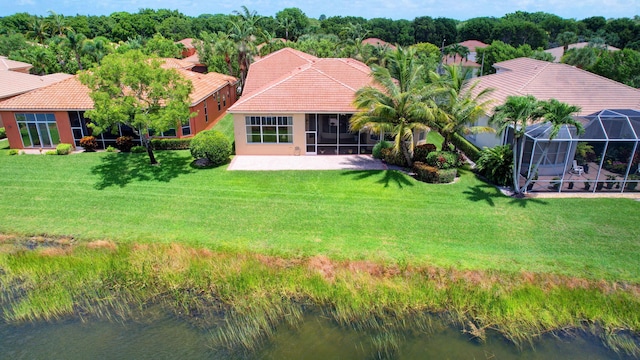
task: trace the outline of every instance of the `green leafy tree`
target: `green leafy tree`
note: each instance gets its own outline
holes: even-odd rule
[[[139,51],[130,51],[124,54],[112,54],[103,58],[101,65],[80,74],[80,81],[91,89],[90,95],[94,103],[94,108],[86,112],[86,116],[92,120],[91,125],[97,133],[113,129],[120,124],[128,125],[140,136],[147,150],[151,164],[157,164],[148,135],[150,131],[163,132],[175,127],[181,123],[185,123],[192,115],[189,109],[189,95],[192,90],[192,84],[181,76],[175,69],[163,69],[159,59],[148,57]]]
[[[148,40],[146,44],[143,48],[143,52],[148,55],[155,55],[160,57],[171,58],[179,58],[181,55],[181,50],[180,46],[170,39],[165,38],[162,34],[156,33],[154,37]]]
[[[73,54],[79,70],[83,70],[81,58],[83,47],[86,37],[82,34],[77,33],[72,30],[68,30],[66,35],[67,35],[64,41],[64,47],[71,51]]]
[[[165,37],[169,39],[174,41],[178,41],[182,39],[189,38],[193,36],[192,22],[184,16],[172,16],[165,19],[159,24],[155,28],[157,32],[161,34]]]
[[[594,64],[586,70],[625,84],[635,88],[640,88],[640,52],[630,49],[624,49],[620,51],[603,51],[597,58]]]
[[[478,40],[489,44],[494,38],[492,37],[493,27],[500,20],[492,17],[479,17],[470,19],[460,24],[459,32],[459,37],[461,41],[470,40]]]
[[[357,91],[354,104],[360,111],[352,116],[349,124],[352,131],[368,130],[379,134],[383,132],[394,136],[394,151],[403,155],[407,162],[411,167],[414,147],[413,135],[415,131],[427,131],[430,125],[434,125],[439,114],[439,110],[431,97],[431,93],[425,88],[421,77],[422,67],[417,64],[414,50],[407,50],[400,48],[391,54],[388,60],[387,68],[374,65],[371,70],[374,81],[378,86],[367,86]]]
[[[556,42],[557,41],[559,45],[563,46],[563,54],[567,51],[570,44],[575,44],[578,40],[578,36],[576,33],[569,31],[568,31],[560,33],[556,38]]]
[[[495,73],[495,68],[493,68],[493,64],[499,62],[522,57],[529,57],[533,55],[533,49],[528,45],[522,45],[516,48],[499,40],[494,41],[488,46],[484,48],[477,48],[477,58],[481,60],[484,56],[484,66],[482,69],[482,74],[488,74]]]
[[[275,17],[280,27],[276,33],[278,37],[283,37],[287,40],[295,40],[300,36],[304,34],[309,24],[309,20],[305,13],[300,8],[286,8],[276,13]]]

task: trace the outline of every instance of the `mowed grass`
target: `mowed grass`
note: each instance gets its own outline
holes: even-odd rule
[[[324,255],[334,259],[364,259],[395,263],[431,265],[448,268],[556,273],[594,279],[640,282],[640,227],[638,221],[640,203],[630,199],[538,199],[518,200],[504,196],[466,170],[456,184],[442,185],[425,184],[397,171],[302,171],[246,172],[227,171],[226,166],[204,170],[192,168],[189,151],[156,152],[161,166],[149,166],[146,154],[88,153],[65,156],[40,156],[36,155],[0,156],[0,233],[64,235],[83,240],[110,239],[120,242],[176,242],[223,251],[254,252],[288,257]]]

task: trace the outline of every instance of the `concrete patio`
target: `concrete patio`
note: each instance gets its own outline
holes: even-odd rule
[[[238,155],[233,158],[227,170],[263,171],[284,170],[387,170],[387,166],[383,162],[368,155],[338,155],[316,156],[274,156]]]

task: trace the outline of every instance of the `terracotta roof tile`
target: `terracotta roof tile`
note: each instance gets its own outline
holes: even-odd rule
[[[183,60],[184,59],[166,58],[162,58],[163,63],[161,66],[162,68],[169,69],[173,68],[174,69],[189,69],[195,66],[195,64],[191,62]]]
[[[28,74],[20,72],[8,71],[0,71],[0,99],[6,98],[25,93],[29,91],[43,87],[65,79],[70,77],[73,75],[57,73],[45,76],[40,76]]]
[[[477,47],[478,48],[484,48],[488,46],[490,46],[489,45],[477,40],[467,40],[459,43],[457,44],[464,46],[468,48],[470,52],[475,52]]]
[[[553,98],[582,108],[578,115],[587,115],[604,109],[613,108],[624,109],[628,108],[635,109],[640,109],[640,90],[628,86],[586,71],[565,64],[553,63],[526,58],[519,58],[494,64],[499,73],[483,76],[473,80],[479,82],[474,91],[480,91],[486,88],[491,88],[495,89],[488,97],[494,99],[493,106],[503,104],[508,96],[512,95],[517,96],[532,95],[541,100],[547,100]]]
[[[177,43],[179,43],[183,45],[185,49],[192,49],[196,47],[193,44],[193,38],[186,38],[176,42]]]
[[[364,86],[372,84],[369,67],[359,61],[351,59],[333,59],[327,58],[319,59],[306,54],[302,56],[296,52],[284,51],[280,50],[262,59],[263,63],[258,67],[251,66],[246,83],[245,91],[241,99],[236,102],[228,111],[233,112],[277,112],[284,113],[307,112],[355,112],[356,110],[352,103],[356,91]],[[276,69],[271,69],[266,65],[274,65]],[[274,74],[283,74],[276,79]]]
[[[8,59],[8,58],[4,56],[0,56],[0,71],[5,70],[11,71],[22,70],[27,70],[32,68],[33,66],[31,64],[23,62]]]
[[[0,110],[85,110],[93,108],[93,102],[89,95],[90,92],[88,88],[80,82],[77,76],[75,76],[56,83],[0,102]],[[200,102],[217,90],[229,83],[234,83],[238,81],[233,77],[216,73],[201,74],[182,69],[176,70],[184,77],[192,81],[194,89],[190,95],[191,105],[192,106]]]
[[[366,44],[379,47],[387,47],[391,50],[397,50],[396,46],[390,43],[384,41],[378,38],[369,38],[362,40],[362,44]]]

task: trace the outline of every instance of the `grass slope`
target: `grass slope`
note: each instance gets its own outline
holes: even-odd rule
[[[497,190],[464,171],[458,183],[447,185],[424,184],[396,171],[318,171],[228,172],[225,167],[203,170],[191,168],[189,151],[157,152],[161,166],[149,166],[146,154],[89,153],[66,156],[7,156],[0,153],[0,233],[71,235],[81,239],[111,239],[123,242],[178,242],[219,250],[248,251],[289,256],[324,255],[339,259],[377,259],[391,262],[425,264],[466,269],[493,269],[510,271],[551,272],[594,279],[600,278],[640,282],[640,230],[637,219],[640,203],[627,199],[569,199],[519,200],[502,196]]]

